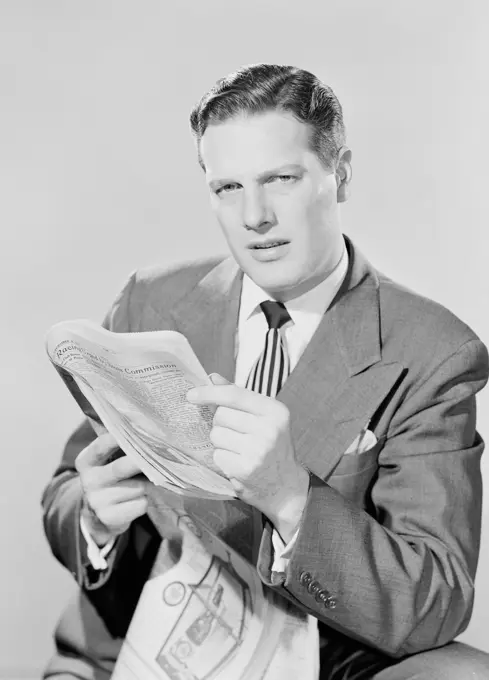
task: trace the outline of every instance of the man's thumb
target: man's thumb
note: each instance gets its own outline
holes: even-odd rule
[[[210,373],[209,376],[211,380],[214,385],[227,385],[231,384],[229,381],[219,374],[217,373]]]

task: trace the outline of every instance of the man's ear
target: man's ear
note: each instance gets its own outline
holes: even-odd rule
[[[349,196],[349,186],[352,176],[352,169],[351,164],[352,152],[348,147],[344,146],[339,150],[335,174],[337,186],[337,203],[345,202]]]

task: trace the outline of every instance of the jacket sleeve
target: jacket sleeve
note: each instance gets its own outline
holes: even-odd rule
[[[84,589],[89,600],[102,617],[109,631],[115,636],[124,636],[141,591],[151,568],[160,540],[159,536],[147,516],[140,518],[133,523],[128,531],[118,539],[108,558],[108,569],[100,572],[91,567],[86,551],[86,545],[80,530],[80,514],[82,498],[81,484],[75,466],[76,456],[97,437],[88,420],[85,420],[70,437],[65,447],[61,462],[45,489],[42,498],[43,520],[45,532],[53,554],[72,574],[79,585]],[[112,331],[122,332],[130,330],[129,303],[134,280],[134,274],[123,289],[104,321],[104,326]],[[116,598],[118,592],[124,592],[124,598]]]
[[[113,637],[109,632],[83,590],[79,589],[64,609],[55,631],[55,650],[42,676],[43,680],[75,679],[80,680],[110,680],[122,643],[121,639]]]
[[[351,502],[326,483],[312,475],[309,494],[300,529],[286,574],[271,573],[271,526],[265,526],[258,563],[259,574],[264,582],[334,629],[396,658],[445,644],[466,629],[471,615],[480,538],[482,490],[480,465],[483,443],[475,428],[476,413],[475,394],[486,384],[488,373],[487,349],[476,339],[467,342],[437,366],[416,390],[399,405],[391,420],[385,443],[378,459],[379,466],[371,487],[369,512]]]

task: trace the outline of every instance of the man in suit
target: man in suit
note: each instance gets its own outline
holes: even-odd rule
[[[451,641],[465,629],[470,619],[479,546],[482,496],[480,466],[483,443],[475,428],[475,396],[488,380],[487,348],[471,330],[445,308],[398,285],[375,270],[342,232],[339,204],[347,199],[352,157],[346,143],[341,107],[333,92],[310,73],[291,67],[260,64],[245,68],[219,81],[192,111],[191,123],[214,210],[234,257],[184,264],[165,271],[158,269],[133,274],[106,318],[106,327],[116,332],[176,329],[186,336],[214,384],[188,392],[188,401],[216,406],[211,438],[215,448],[214,460],[236,488],[237,502],[186,501],[186,511],[205,522],[246,557],[255,561],[261,581],[317,620],[322,679],[489,678],[488,655]],[[162,518],[157,488],[140,478],[137,467],[126,458],[111,458],[117,446],[109,434],[96,438],[86,422],[69,439],[61,463],[43,497],[45,529],[54,554],[72,572],[82,589],[64,615],[57,630],[58,652],[44,677],[107,678],[161,541]]]

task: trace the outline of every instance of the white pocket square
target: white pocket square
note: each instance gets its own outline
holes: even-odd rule
[[[366,428],[365,427],[355,439],[345,452],[344,455],[349,455],[353,454],[356,455],[364,453],[372,448],[378,441],[374,433]]]

